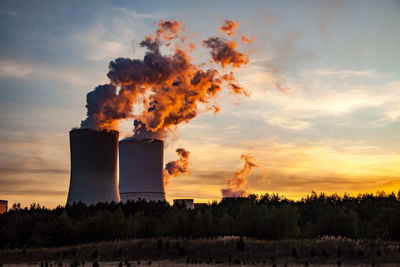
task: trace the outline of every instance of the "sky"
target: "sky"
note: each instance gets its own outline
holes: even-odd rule
[[[235,72],[239,83],[250,93],[249,97],[233,95],[224,89],[217,98],[220,108],[219,113],[204,112],[188,123],[180,124],[165,141],[165,163],[176,158],[175,149],[182,147],[190,151],[189,165],[190,173],[172,179],[166,189],[167,200],[178,198],[194,198],[196,202],[206,202],[221,199],[221,190],[235,173],[243,168],[242,154],[251,155],[258,167],[252,169],[245,187],[248,193],[278,193],[292,199],[299,199],[314,191],[318,192],[354,194],[381,190],[398,192],[400,188],[400,52],[400,1],[394,1],[94,1],[0,1],[0,198],[26,205],[33,202],[52,207],[66,204],[70,176],[69,131],[86,118],[86,94],[100,84],[107,83],[108,62],[118,57],[143,58],[145,50],[138,45],[144,37],[156,31],[159,20],[182,20],[193,41],[198,43],[210,36],[221,35],[219,28],[226,18],[240,22],[239,30],[249,36],[255,36],[257,41],[237,48],[249,56],[249,63]],[[132,120],[120,123],[121,138],[132,132]],[[199,44],[199,50],[194,55],[199,62],[208,54]]]

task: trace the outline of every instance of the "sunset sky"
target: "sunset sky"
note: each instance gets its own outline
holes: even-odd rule
[[[86,94],[100,84],[107,83],[108,62],[118,57],[143,58],[145,50],[138,45],[143,38],[156,30],[160,19],[182,21],[198,49],[192,56],[201,63],[208,52],[201,47],[201,41],[210,36],[220,36],[219,27],[226,18],[240,22],[239,31],[257,39],[254,43],[239,46],[238,50],[249,55],[250,62],[235,73],[239,83],[250,93],[250,97],[233,95],[226,89],[216,98],[221,108],[219,113],[204,112],[186,124],[181,124],[165,141],[165,162],[176,159],[175,149],[182,147],[190,151],[190,173],[173,179],[166,189],[168,201],[177,198],[194,198],[197,203],[221,199],[221,190],[232,176],[243,167],[242,154],[250,154],[259,167],[253,169],[245,187],[250,193],[278,193],[292,199],[298,199],[312,192],[343,193],[375,192],[381,190],[397,192],[400,188],[400,14],[399,1],[104,1],[0,1],[0,198],[25,205],[34,202],[53,207],[66,204],[70,169],[68,132],[86,118]],[[128,136],[132,130],[132,120],[121,122],[121,137]]]

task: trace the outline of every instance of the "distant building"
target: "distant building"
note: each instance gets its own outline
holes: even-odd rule
[[[175,199],[173,200],[174,206],[178,205],[186,208],[187,209],[193,209],[194,207],[194,200],[192,199]]]
[[[6,200],[0,200],[0,214],[6,213],[8,210],[8,201]]]

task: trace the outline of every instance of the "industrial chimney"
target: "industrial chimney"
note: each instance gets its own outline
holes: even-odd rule
[[[124,202],[131,200],[135,201],[141,199],[148,201],[165,201],[165,196],[163,180],[163,141],[155,139],[145,139],[130,138],[119,141],[119,170],[120,174],[119,179],[119,186],[121,201]]]
[[[70,131],[71,172],[70,183],[67,204],[80,201],[88,205],[100,202],[120,202],[118,187],[117,172],[118,138],[119,134],[118,131],[96,131],[88,129],[75,129]]]

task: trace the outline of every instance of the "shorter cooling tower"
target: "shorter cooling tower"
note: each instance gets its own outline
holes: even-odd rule
[[[118,139],[119,133],[116,131],[95,131],[88,129],[75,129],[70,131],[71,170],[71,177],[67,203],[70,204],[74,202],[82,202],[89,205],[101,202],[120,202],[118,187],[117,172]]]
[[[130,138],[119,141],[119,170],[120,174],[119,179],[119,186],[121,201],[124,202],[131,200],[135,201],[140,199],[148,201],[165,201],[165,196],[163,180],[163,141],[155,139],[143,139]]]

